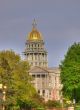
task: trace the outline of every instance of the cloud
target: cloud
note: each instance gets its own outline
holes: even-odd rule
[[[31,31],[32,25],[32,21],[35,17],[37,19],[38,23],[38,28],[43,34],[44,40],[45,38],[46,47],[48,50],[49,55],[49,59],[50,65],[54,65],[55,66],[59,64],[61,59],[63,59],[68,47],[73,43],[76,42],[80,41],[80,0],[1,0],[0,5],[0,50],[2,49],[6,49],[10,48],[14,49],[17,53],[23,52],[25,47],[26,35]],[[53,57],[53,61],[52,59]]]

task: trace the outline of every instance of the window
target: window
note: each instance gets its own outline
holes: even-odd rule
[[[45,94],[45,90],[42,91],[43,97]]]
[[[49,91],[49,95],[51,95],[51,91]]]
[[[37,74],[37,77],[40,78],[40,74]]]
[[[40,90],[38,90],[38,94],[40,94]]]
[[[39,43],[38,46],[39,48]]]
[[[42,78],[45,78],[45,74],[42,74]]]
[[[41,66],[41,62],[40,61],[39,66]]]
[[[37,66],[37,62],[35,62],[35,66]]]
[[[31,66],[33,66],[33,63],[31,61]]]
[[[31,76],[35,78],[35,75],[34,74]]]

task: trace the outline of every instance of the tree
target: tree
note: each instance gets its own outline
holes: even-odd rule
[[[65,97],[69,99],[76,99],[76,102],[80,101],[80,43],[74,43],[68,50],[66,56],[65,54],[65,59],[62,61],[60,66],[61,72],[61,81],[63,85],[63,93],[64,97]]]
[[[61,106],[60,102],[58,101],[50,100],[49,99],[46,103],[47,108],[60,108]]]
[[[5,104],[9,106],[8,107],[7,109],[9,110],[10,107],[15,106],[21,106],[18,104],[22,104],[17,102],[19,102],[26,103],[36,92],[32,84],[31,83],[32,78],[30,77],[28,72],[30,67],[29,66],[28,62],[26,61],[22,61],[19,55],[18,56],[15,52],[11,51],[1,51],[0,54],[0,83],[2,83],[2,84],[7,86],[6,95],[7,95]]]

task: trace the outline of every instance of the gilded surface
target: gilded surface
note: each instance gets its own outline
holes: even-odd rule
[[[39,32],[35,29],[34,31],[34,29],[29,33],[28,38],[28,40],[42,40],[42,37],[40,32]]]
[[[31,32],[30,32],[28,36],[28,40],[36,40],[34,41],[42,40],[42,37],[40,32],[36,29],[36,24],[37,26],[35,19],[34,20],[32,25],[33,27]]]

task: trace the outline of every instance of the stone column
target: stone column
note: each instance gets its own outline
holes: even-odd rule
[[[33,62],[35,59],[35,55],[33,53]]]

